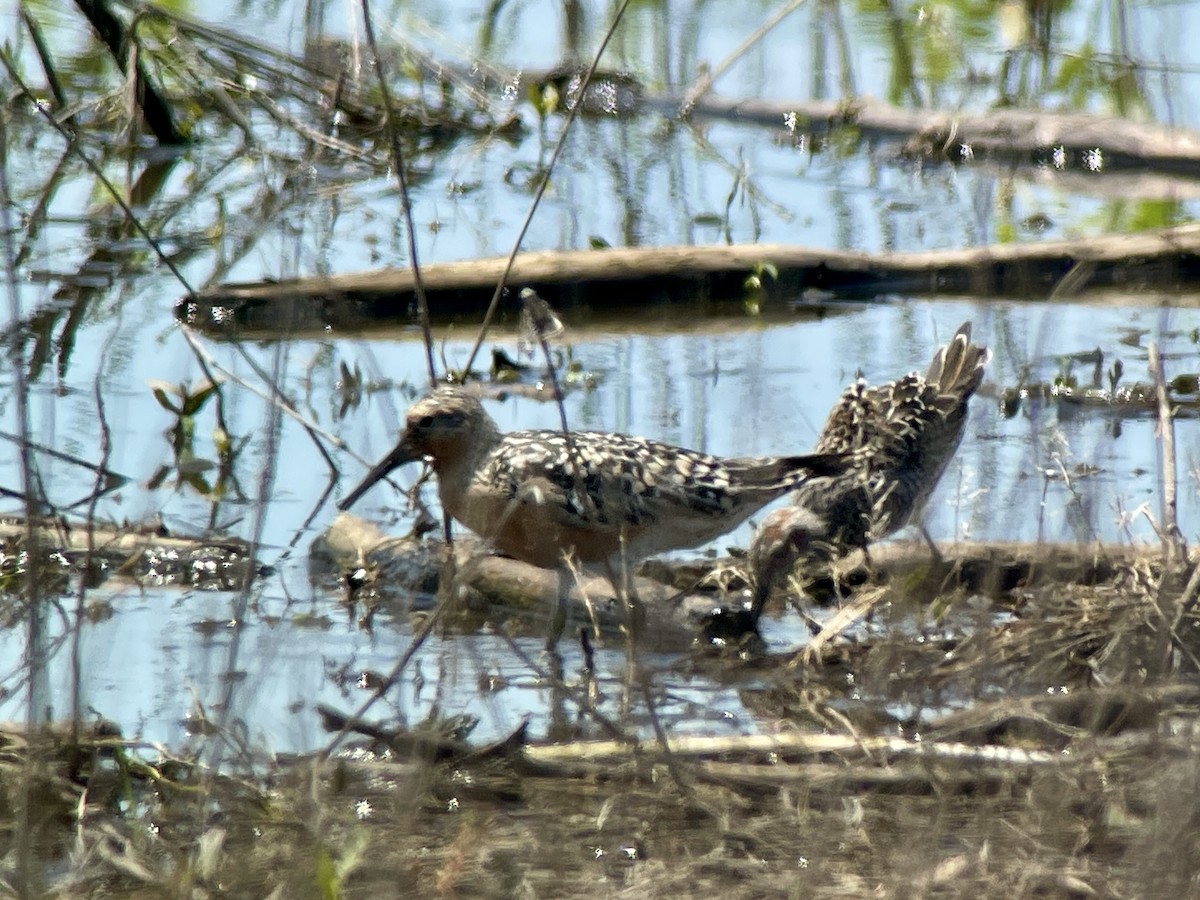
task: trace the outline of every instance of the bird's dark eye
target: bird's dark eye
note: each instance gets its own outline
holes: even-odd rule
[[[431,428],[435,419],[430,415],[426,415],[419,420],[418,425],[421,428]]]

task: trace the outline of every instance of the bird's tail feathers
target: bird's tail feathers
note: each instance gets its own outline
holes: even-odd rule
[[[954,396],[960,400],[967,400],[981,385],[984,368],[992,355],[988,349],[971,342],[971,323],[965,321],[948,344],[939,348],[934,357],[925,378],[929,384],[937,385],[941,394]]]

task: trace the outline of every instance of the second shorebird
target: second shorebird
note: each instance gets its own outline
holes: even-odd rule
[[[831,412],[815,448],[816,453],[845,454],[850,463],[841,473],[809,479],[796,490],[792,506],[774,511],[764,519],[749,549],[748,560],[754,590],[750,617],[756,622],[770,591],[788,575],[801,558],[833,559],[890,534],[917,520],[962,438],[970,398],[980,385],[990,352],[972,341],[970,322],[963,324],[947,345],[938,349],[925,375],[913,372],[887,384],[871,387],[861,378],[847,388]]]
[[[610,433],[540,430],[502,433],[472,391],[459,387],[442,387],[411,406],[398,444],[338,506],[344,510],[393,469],[410,461],[429,460],[437,475],[441,503],[446,513],[506,554],[539,567],[557,570],[559,603],[549,644],[555,644],[562,629],[571,577],[565,564],[570,556],[587,565],[600,565],[627,600],[633,562],[662,552],[699,546],[735,528],[763,506],[802,484],[811,475],[835,477],[846,465],[839,453],[787,457],[722,458],[642,438]]]

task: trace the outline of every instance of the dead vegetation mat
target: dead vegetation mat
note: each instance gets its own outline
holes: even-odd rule
[[[845,897],[856,896],[1150,897],[1195,895],[1200,867],[1200,757],[1196,727],[1200,685],[1191,661],[1200,655],[1200,619],[1189,609],[1174,627],[1164,669],[1161,585],[1152,571],[1127,570],[1099,585],[1046,584],[989,601],[960,588],[917,611],[898,588],[882,594],[859,623],[817,649],[764,657],[695,656],[685,665],[706,677],[735,681],[761,729],[757,735],[665,734],[667,742],[623,738],[627,724],[585,740],[535,746],[519,732],[489,747],[455,739],[422,740],[345,719],[356,738],[327,757],[228,757],[222,769],[245,768],[245,778],[218,777],[197,759],[123,740],[106,727],[30,734],[6,727],[0,746],[0,800],[5,885],[34,884],[40,894],[79,896],[615,896]]]

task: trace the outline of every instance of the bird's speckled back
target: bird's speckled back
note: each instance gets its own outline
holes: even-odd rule
[[[947,345],[938,349],[925,376],[913,372],[887,384],[871,387],[861,378],[845,390],[829,416],[815,449],[819,453],[850,453],[854,461],[842,475],[809,479],[795,493],[794,500],[828,522],[828,541],[844,551],[892,533],[919,515],[961,440],[970,396],[979,388],[990,353],[970,341],[970,323],[964,324]]]
[[[804,457],[722,458],[642,438],[612,433],[544,431],[509,432],[474,474],[473,492],[500,492],[509,500],[518,497],[526,485],[535,482],[543,487],[542,505],[566,524],[605,531],[622,530],[635,542],[637,555],[691,546],[730,530],[762,506],[796,487],[814,466],[822,469],[821,460]]]
[[[573,551],[583,561],[608,561],[617,552],[631,558],[696,546],[729,531],[766,504],[793,489],[813,472],[840,473],[847,463],[840,457],[818,456],[746,458],[722,458],[647,439],[612,433],[540,430],[502,433],[472,392],[459,388],[441,388],[412,406],[394,458],[402,460],[425,457],[434,463],[443,507],[458,521],[514,556],[547,567],[555,565],[564,551]]]

